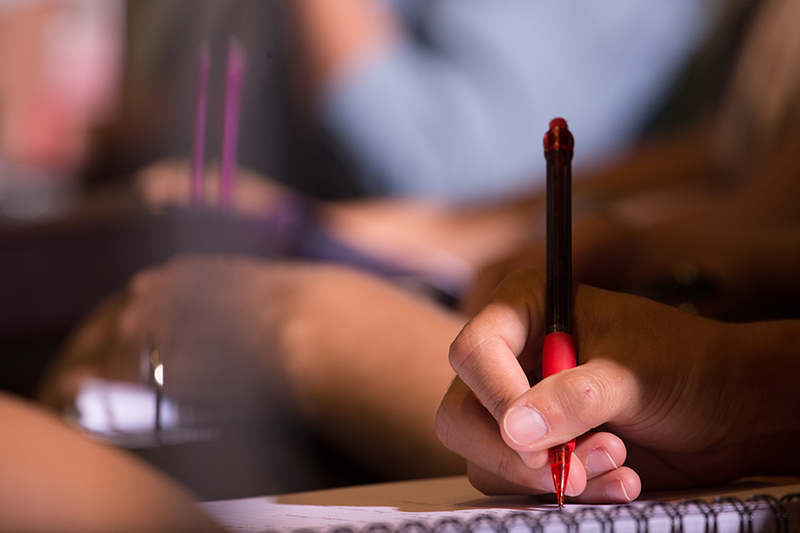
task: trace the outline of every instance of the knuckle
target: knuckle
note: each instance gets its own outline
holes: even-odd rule
[[[514,454],[509,453],[499,454],[495,467],[496,474],[505,480],[513,480],[519,477],[519,473],[518,471],[520,464],[519,458]]]
[[[484,367],[486,363],[485,358],[489,355],[505,348],[505,340],[495,335],[484,336],[476,332],[468,332],[464,331],[454,342],[450,349],[449,358],[451,366],[456,373],[473,391],[481,403],[493,416],[498,417],[504,412],[507,406],[514,398],[508,396],[508,391],[504,384],[497,382],[497,377],[492,378],[486,374]]]
[[[458,373],[460,369],[464,367],[473,354],[474,346],[473,340],[466,329],[461,332],[451,344],[449,348],[449,352],[448,357],[451,367]]]
[[[484,494],[491,495],[498,493],[493,483],[487,478],[487,474],[481,469],[475,466],[472,462],[468,461],[467,464],[467,476],[468,480],[472,486]]]
[[[607,394],[608,388],[601,377],[580,372],[571,373],[564,377],[563,387],[560,388],[559,400],[565,415],[576,421],[580,424],[594,426],[598,418],[608,407]]]
[[[438,438],[446,448],[456,451],[456,445],[454,436],[455,432],[454,430],[455,424],[449,403],[445,397],[437,412],[435,422],[435,431]]]
[[[508,397],[500,391],[490,389],[484,392],[481,402],[488,411],[494,414],[495,418],[498,419],[505,413],[509,405],[514,399]]]
[[[148,292],[154,285],[157,282],[158,276],[157,270],[153,269],[149,269],[137,273],[133,276],[130,282],[130,291],[135,294],[140,294]]]

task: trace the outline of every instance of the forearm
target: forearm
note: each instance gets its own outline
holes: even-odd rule
[[[452,280],[461,283],[471,283],[475,270],[507,256],[535,236],[542,200],[536,197],[513,203],[464,207],[460,208],[430,201],[408,199],[372,200],[320,205],[318,215],[328,234],[333,238],[363,253],[412,272]]]
[[[724,216],[743,222],[784,224],[789,221],[796,222],[800,217],[796,199],[800,196],[800,181],[797,177],[800,166],[800,126],[786,132],[758,162],[744,178],[742,182],[726,200]]]
[[[753,403],[755,415],[749,438],[751,442],[747,447],[750,452],[746,475],[800,475],[800,459],[795,452],[800,435],[800,388],[797,383],[800,378],[800,321],[792,320],[755,323],[730,326],[729,353],[723,354],[719,364],[734,367],[725,371],[737,378],[731,381],[740,387],[740,394],[745,400]]]
[[[713,183],[722,177],[713,157],[709,124],[699,124],[691,128],[674,134],[643,140],[633,152],[621,161],[597,169],[576,179],[572,189],[577,198],[586,197],[599,200],[613,200],[639,194],[654,189],[668,189],[675,186],[690,183]]]
[[[386,10],[381,3],[373,0],[338,0],[334,2],[326,0],[298,0],[291,3],[292,12],[297,29],[298,43],[305,60],[307,80],[311,87],[311,95],[317,95],[324,84],[342,68],[389,41],[395,33],[396,27],[392,14]]]
[[[445,449],[435,436],[434,421],[439,403],[454,375],[447,362],[447,348],[465,321],[424,300],[375,279],[344,269],[332,268],[323,276],[316,276],[305,285],[291,309],[282,342],[286,355],[286,371],[291,390],[304,416],[329,439],[357,460],[391,477],[419,477],[463,472],[463,461]]]
[[[0,417],[3,421],[3,437],[0,441],[0,523],[1,531],[222,531],[192,506],[188,492],[174,484],[162,474],[117,450],[104,446],[80,436],[52,416],[8,396],[0,396]]]

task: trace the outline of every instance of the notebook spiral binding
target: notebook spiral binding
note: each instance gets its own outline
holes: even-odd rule
[[[757,495],[744,500],[731,497],[718,498],[710,503],[698,499],[672,503],[656,501],[647,503],[610,506],[587,506],[574,511],[564,510],[510,511],[502,515],[482,514],[468,520],[450,517],[428,524],[420,521],[409,521],[397,526],[375,523],[360,529],[345,527],[331,529],[327,533],[695,533],[800,533],[800,516],[794,516],[795,521],[790,522],[788,507],[800,508],[800,493],[783,496],[780,500],[768,495]],[[293,533],[320,533],[312,530],[301,529]]]

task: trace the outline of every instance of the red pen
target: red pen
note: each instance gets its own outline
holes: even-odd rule
[[[543,349],[543,378],[576,366],[576,357],[574,343],[571,333],[571,165],[574,141],[564,118],[554,118],[549,125],[549,130],[544,137],[544,150],[547,163],[546,194],[546,296],[545,304],[546,332]],[[564,494],[567,483],[571,456],[576,444],[574,440],[550,448],[551,469],[559,508],[563,507]]]

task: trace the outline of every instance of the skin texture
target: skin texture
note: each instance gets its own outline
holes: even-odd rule
[[[309,103],[314,101],[322,91],[323,87],[341,72],[368,55],[386,46],[395,39],[399,30],[394,14],[378,2],[371,0],[343,0],[334,4],[321,0],[299,0],[290,4],[294,28],[293,37],[303,60],[301,76],[303,80],[301,89]]]
[[[762,163],[752,169],[745,180],[721,185],[709,180],[620,196],[588,210],[580,210],[586,200],[579,195],[574,196],[573,250],[573,275],[577,281],[608,289],[635,293],[664,301],[676,292],[691,303],[700,315],[726,320],[754,320],[786,315],[785,308],[795,306],[800,288],[795,272],[800,260],[800,215],[793,200],[800,192],[796,172],[800,165],[800,128],[795,128],[777,142]],[[504,277],[518,268],[544,268],[545,249],[543,238],[533,238],[508,257],[487,266],[480,273],[462,303],[462,310],[469,314],[476,312]],[[623,164],[619,176],[626,176],[628,166]],[[592,197],[603,188],[590,187]],[[683,303],[678,300],[667,302],[675,305]]]
[[[462,309],[470,314],[477,310],[504,276],[517,268],[538,266],[544,256],[542,224],[544,215],[543,195],[534,192],[529,196],[501,204],[453,206],[417,198],[386,198],[339,202],[313,202],[316,217],[329,237],[364,254],[426,277],[445,279],[462,289],[465,300]],[[697,139],[707,139],[706,128],[701,128],[672,138],[654,140],[644,144],[622,163],[597,170],[576,180],[574,213],[586,224],[575,226],[576,257],[580,255],[577,243],[585,229],[587,263],[591,262],[589,272],[597,272],[597,264],[591,255],[615,258],[616,249],[632,246],[635,251],[650,240],[629,217],[616,216],[608,207],[620,198],[627,198],[616,210],[622,213],[652,212],[657,204],[661,213],[675,214],[675,206],[691,201],[690,205],[702,205],[719,191],[706,189],[714,177],[707,147]],[[152,164],[139,173],[136,180],[137,190],[147,205],[157,212],[166,206],[188,206],[191,170],[185,161],[166,160]],[[247,217],[265,216],[280,207],[282,198],[291,192],[265,178],[245,169],[239,169],[233,207],[238,214]],[[666,265],[659,263],[644,276],[654,276],[659,280],[670,274],[676,259],[664,253]],[[206,203],[216,205],[216,172],[210,169],[206,175]],[[617,276],[608,281],[620,284],[622,271],[614,266],[607,271]],[[681,228],[679,239],[686,235]]]
[[[800,464],[789,450],[800,429],[800,411],[793,382],[799,371],[796,342],[800,336],[800,325],[796,320],[735,325],[711,321],[641,298],[580,286],[575,290],[573,324],[580,366],[530,384],[526,372],[534,377],[541,359],[545,279],[538,271],[518,271],[501,284],[485,307],[467,324],[450,348],[450,361],[458,376],[443,400],[437,422],[437,432],[447,446],[468,459],[470,480],[484,492],[531,493],[541,492],[540,474],[549,447],[601,427],[592,437],[599,442],[627,449],[627,464],[594,478],[587,469],[585,493],[580,469],[572,468],[569,494],[581,501],[616,502],[622,493],[633,499],[643,487],[648,490],[713,485],[756,474],[797,474]],[[544,429],[535,432],[537,416]]]
[[[441,446],[434,432],[434,413],[453,375],[442,355],[467,319],[369,275],[340,267],[294,263],[270,263],[241,258],[184,258],[141,274],[75,333],[42,389],[42,400],[58,409],[71,401],[81,377],[91,373],[117,379],[138,380],[138,355],[148,333],[157,336],[168,369],[167,394],[183,401],[242,405],[262,401],[264,391],[348,455],[388,477],[414,477],[462,472],[464,463]],[[746,198],[761,198],[748,186],[723,197],[694,183],[689,189],[666,188],[663,195],[633,197],[609,211],[588,210],[574,230],[575,275],[614,288],[623,279],[642,285],[672,278],[676,263],[688,262],[735,291],[714,297],[716,309],[694,300],[699,311],[743,309],[775,275],[791,282],[797,241],[790,225],[777,232],[771,219],[740,217]],[[454,271],[430,259],[443,251],[474,267],[502,256],[527,238],[535,240],[522,259],[536,265],[544,251],[529,231],[541,202],[532,197],[506,206],[469,211],[427,206],[414,201],[318,205],[318,215],[333,236],[365,252],[400,254],[424,272]],[[625,501],[639,493],[637,475],[619,464],[654,463],[638,447],[606,432],[578,445],[570,495],[583,491],[585,500]],[[157,207],[187,198],[188,168],[183,164],[164,163],[149,168],[138,181],[144,197]],[[234,206],[244,217],[265,212],[287,191],[241,171]],[[678,147],[666,144],[663,152],[651,147],[617,172],[598,172],[593,191],[606,191],[610,195],[640,192],[626,169],[644,170]],[[515,481],[515,485],[536,492],[548,490],[544,456],[535,452],[525,460],[536,468]],[[486,491],[503,491],[507,485],[495,466],[470,464],[470,473]],[[513,259],[501,265],[490,284],[478,283],[471,313],[479,309],[501,278],[520,265]],[[671,215],[645,226],[631,223],[630,212],[656,213],[652,205]],[[791,167],[793,154],[786,148],[766,179],[778,179]],[[677,353],[684,353],[680,340],[668,340],[675,329],[672,319],[659,337]],[[685,471],[661,478],[689,485]],[[696,216],[718,216],[717,224],[694,224]],[[488,226],[505,235],[486,246],[476,246],[492,239]],[[449,440],[457,431],[448,430],[443,439],[455,452],[463,451]],[[756,226],[744,231],[745,221],[760,220],[771,232]],[[485,426],[497,428],[495,419],[483,414]],[[503,469],[513,469],[512,456],[505,456]],[[648,352],[649,337],[640,340],[640,351]],[[647,330],[640,314],[632,322]],[[615,489],[602,484],[602,479],[612,479]],[[686,319],[689,315],[673,310],[674,316]],[[637,466],[640,475],[652,466]],[[467,427],[456,421],[448,427]]]
[[[0,465],[0,531],[74,531],[78,532],[131,531],[209,532],[223,530],[193,507],[191,495],[152,468],[115,449],[88,440],[39,408],[8,395],[0,395],[0,414],[4,427],[0,447],[4,460]]]
[[[426,299],[368,275],[344,267],[298,263],[272,263],[244,258],[185,257],[137,275],[127,290],[98,311],[69,341],[42,389],[41,400],[57,409],[71,401],[82,376],[93,375],[138,381],[139,352],[149,334],[157,339],[165,370],[165,394],[180,401],[240,409],[266,401],[286,407],[295,416],[349,456],[386,477],[406,478],[463,473],[464,461],[444,448],[435,436],[434,427],[437,405],[454,376],[443,355],[466,319],[442,309]]]

